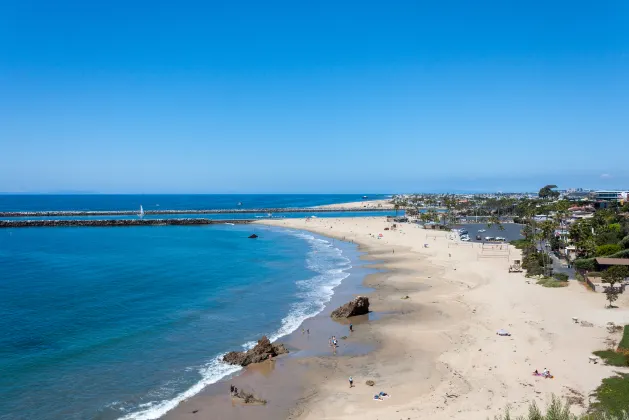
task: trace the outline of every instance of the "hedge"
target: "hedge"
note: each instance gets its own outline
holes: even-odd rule
[[[576,269],[592,271],[597,269],[597,264],[595,260],[595,258],[588,258],[584,259],[576,259],[573,264],[573,265]]]
[[[596,256],[600,257],[615,254],[621,251],[622,251],[622,249],[620,245],[614,244],[607,244],[605,245],[601,245],[596,247]]]
[[[594,257],[590,258],[576,259],[572,265],[577,269],[592,271],[597,269],[597,264]],[[629,249],[626,249],[619,252],[606,256],[606,258],[629,258]]]

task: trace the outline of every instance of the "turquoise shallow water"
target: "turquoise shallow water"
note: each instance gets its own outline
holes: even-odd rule
[[[319,312],[351,267],[350,259],[325,239],[294,231],[248,226],[191,226],[132,227],[121,229],[83,228],[57,228],[7,229],[0,232],[0,419],[148,419],[157,417],[182,399],[237,369],[218,363],[217,357],[227,351],[245,347],[264,333],[275,339],[296,329],[302,320]],[[246,239],[253,229],[261,236],[256,240]]]

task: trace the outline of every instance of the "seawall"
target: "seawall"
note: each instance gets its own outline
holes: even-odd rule
[[[199,218],[188,218],[180,219],[124,219],[102,220],[0,220],[0,228],[50,227],[117,227],[140,226],[179,225],[200,225],[223,224],[246,224],[251,223],[251,220],[219,220]]]
[[[242,214],[265,213],[311,213],[315,212],[319,213],[340,212],[391,212],[391,209],[357,208],[346,208],[327,209],[307,208],[272,208],[250,209],[203,209],[171,210],[145,210],[144,215],[151,215],[194,214]],[[129,215],[138,216],[138,210],[124,210],[122,211],[45,211],[23,212],[0,212],[0,217],[43,217],[66,216],[120,216]]]

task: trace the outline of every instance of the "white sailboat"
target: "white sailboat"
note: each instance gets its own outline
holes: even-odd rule
[[[145,213],[144,212],[142,205],[141,204],[140,209],[138,216],[141,218],[143,217]]]

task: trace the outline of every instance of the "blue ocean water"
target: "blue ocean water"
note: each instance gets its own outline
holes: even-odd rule
[[[351,260],[327,240],[295,231],[249,226],[169,226],[110,228],[37,228],[0,230],[0,419],[156,419],[180,401],[237,369],[220,363],[218,359],[223,352],[245,348],[264,332],[273,339],[294,331],[302,320],[318,313],[351,267]],[[16,210],[65,209],[58,204],[44,203]],[[256,240],[246,239],[253,229],[261,236]],[[176,208],[174,203],[160,196],[165,207]],[[104,204],[98,204],[96,209],[110,209]]]
[[[200,209],[265,208],[308,207],[320,205],[359,201],[366,195],[371,199],[381,199],[391,196],[380,194],[212,194],[164,195],[144,194],[122,195],[88,194],[65,195],[61,194],[20,194],[4,195],[0,194],[0,212],[11,211],[67,211],[71,210],[94,211],[105,210],[114,211],[139,209],[141,204],[145,210],[166,209],[171,210]]]

